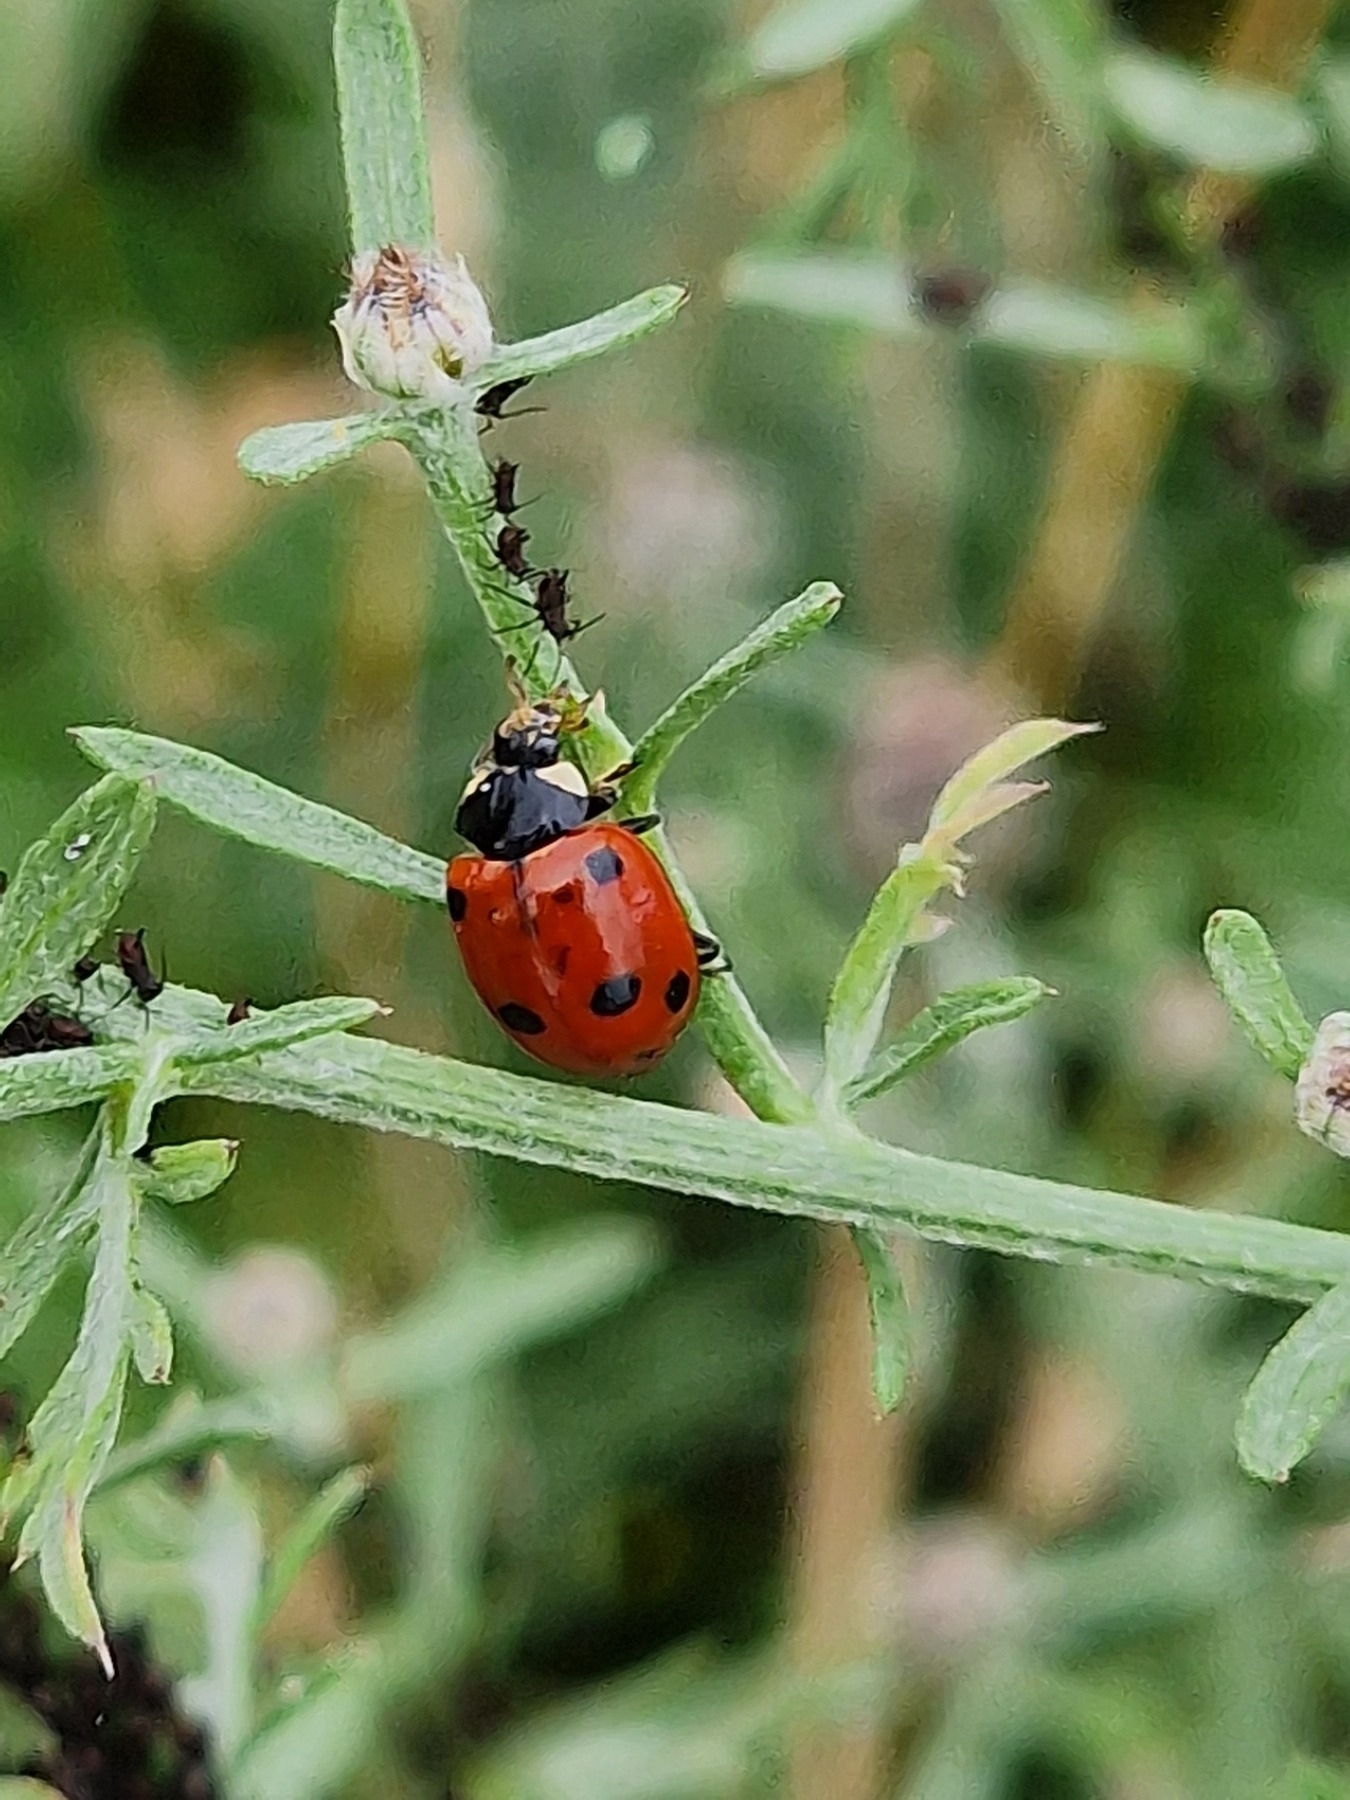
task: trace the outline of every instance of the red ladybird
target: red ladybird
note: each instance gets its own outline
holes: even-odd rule
[[[457,856],[447,869],[447,903],[468,977],[485,1005],[517,1044],[532,1056],[557,1068],[590,1076],[633,1075],[654,1066],[669,1050],[695,1008],[702,968],[717,954],[716,946],[693,933],[664,869],[635,833],[654,820],[598,821],[614,800],[608,788],[591,789],[579,768],[561,758],[561,737],[571,727],[566,705],[549,700],[523,704],[500,725],[464,791],[455,824],[479,853]]]

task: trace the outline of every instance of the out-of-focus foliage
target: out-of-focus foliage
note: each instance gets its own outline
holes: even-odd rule
[[[695,285],[683,323],[643,352],[559,377],[541,415],[493,431],[522,469],[531,529],[604,622],[582,640],[586,671],[643,723],[786,592],[829,573],[851,602],[809,669],[784,664],[679,751],[662,795],[683,859],[779,1041],[806,1044],[866,899],[963,755],[996,732],[1002,701],[971,677],[1038,529],[1055,436],[1083,370],[1105,359],[1197,374],[1099,626],[1074,711],[1108,725],[1036,816],[1007,822],[957,929],[925,948],[903,1004],[1032,967],[1059,996],[880,1098],[876,1125],[902,1143],[1088,1182],[1343,1228],[1347,1187],[1337,1161],[1293,1129],[1288,1092],[1229,1028],[1198,953],[1211,910],[1244,906],[1266,923],[1311,1017],[1345,1006],[1350,924],[1343,568],[1349,541],[1346,52],[1336,35],[1294,98],[1199,89],[1213,8],[1019,0],[988,8],[784,6],[754,29],[711,0],[424,3],[440,236],[469,255],[507,336],[547,329],[678,274]],[[1269,1494],[1238,1473],[1231,1419],[1289,1310],[1143,1278],[930,1254],[903,1494],[875,1594],[878,1655],[803,1695],[778,1654],[789,1562],[782,1532],[811,1247],[799,1225],[254,1113],[237,1175],[142,1246],[142,1274],[180,1320],[179,1373],[202,1407],[160,1422],[165,1464],[127,1472],[89,1507],[99,1578],[115,1622],[148,1617],[153,1647],[236,1756],[231,1794],[561,1799],[774,1792],[787,1719],[882,1719],[896,1796],[1338,1795],[1348,1791],[1350,1434],[1334,1421],[1286,1487]],[[373,456],[293,495],[249,488],[232,458],[251,429],[349,408],[327,327],[346,251],[325,0],[8,1],[0,73],[0,826],[8,865],[85,780],[63,728],[93,717],[191,741],[420,844],[442,847],[466,763],[502,703],[498,666],[402,462]],[[510,1059],[461,983],[443,926],[172,821],[116,922],[146,926],[176,979],[273,1005],[338,991],[391,1001],[395,1033],[481,1061]],[[63,1122],[9,1125],[0,1141],[0,1226],[7,1236],[77,1165],[79,1131]],[[1177,230],[1194,157],[1270,172],[1203,256]],[[7,1365],[20,1396],[46,1393],[70,1350],[81,1292],[56,1290]],[[187,1098],[166,1109],[166,1139],[242,1137],[237,1111]],[[651,1091],[716,1097],[692,1043]],[[314,1505],[354,1465],[372,1472],[360,1512]],[[12,1767],[32,1753],[33,1719],[0,1717]],[[281,1603],[248,1667],[259,1593]],[[656,1222],[659,1262],[614,1211]],[[316,1545],[283,1599],[290,1548]],[[157,1415],[133,1387],[132,1426]]]

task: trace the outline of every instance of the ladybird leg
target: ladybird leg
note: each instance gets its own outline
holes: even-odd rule
[[[624,829],[635,835],[643,835],[661,824],[661,815],[654,813],[639,815],[617,821]]]
[[[701,973],[708,975],[730,972],[732,966],[719,941],[696,930],[693,934],[698,965]]]

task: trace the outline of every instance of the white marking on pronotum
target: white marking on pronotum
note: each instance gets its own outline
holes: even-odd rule
[[[563,760],[555,764],[535,770],[538,778],[563,791],[583,798],[590,792],[584,773],[577,765]]]

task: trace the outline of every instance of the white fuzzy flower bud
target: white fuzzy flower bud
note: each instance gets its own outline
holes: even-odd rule
[[[1350,1156],[1350,1013],[1335,1012],[1320,1021],[1312,1051],[1298,1078],[1296,1093],[1296,1121],[1301,1129],[1341,1156]]]
[[[459,256],[451,266],[435,252],[419,253],[390,246],[355,257],[349,298],[333,317],[346,372],[354,384],[386,397],[453,404],[466,398],[462,382],[485,362],[493,347],[492,325],[484,297]]]

